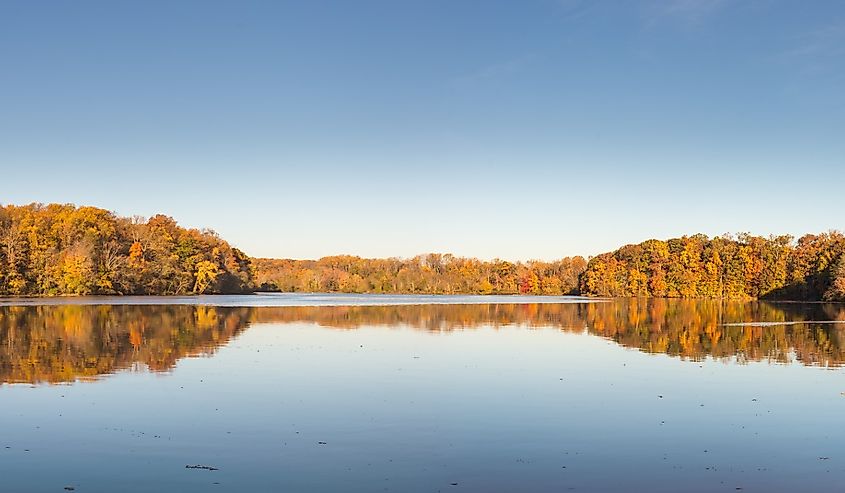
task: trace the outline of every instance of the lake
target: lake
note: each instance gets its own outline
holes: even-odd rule
[[[845,487],[845,373],[845,305],[671,300],[589,300],[571,297],[296,295],[111,298],[0,299],[0,491],[19,492],[195,492],[513,492],[842,491]]]

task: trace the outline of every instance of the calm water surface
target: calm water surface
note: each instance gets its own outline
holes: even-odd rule
[[[91,300],[61,300],[59,305],[6,299],[0,309],[0,492],[62,492],[68,486],[79,492],[203,491],[378,492],[739,491],[842,491],[845,487],[845,374],[845,305],[623,300],[589,303],[573,298],[435,299],[424,297],[262,296],[192,299],[116,299],[103,306]]]

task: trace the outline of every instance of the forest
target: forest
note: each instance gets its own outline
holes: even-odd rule
[[[185,228],[166,215],[125,218],[100,208],[38,203],[21,206],[0,206],[0,295],[54,296],[59,295],[167,295],[253,292],[257,291],[437,294],[486,294],[581,295],[608,297],[640,297],[809,300],[845,301],[845,236],[837,232],[806,235],[796,240],[790,236],[725,235],[711,238],[701,234],[665,240],[650,240],[587,259],[577,256],[554,261],[511,262],[497,259],[490,261],[433,253],[407,258],[370,259],[346,255],[310,260],[251,258],[210,231]]]
[[[367,259],[351,256],[336,256],[313,260],[252,259],[220,238],[213,231],[182,228],[170,217],[158,215],[148,219],[119,217],[104,209],[57,204],[32,204],[23,206],[0,206],[0,294],[45,296],[64,295],[166,295],[250,292],[254,291],[451,294],[463,293],[486,294],[535,294],[556,295],[577,293],[580,274],[586,269],[587,261],[579,256],[552,262],[532,262],[483,261],[444,254],[427,254],[408,259]]]
[[[535,261],[523,262],[510,262],[502,260],[484,261],[472,258],[455,257],[449,254],[426,254],[407,259],[367,259],[351,256],[339,256],[325,257],[318,260],[291,260],[255,259],[257,286],[264,290],[291,292],[325,292],[447,294],[509,294],[562,295],[577,294],[579,278],[588,263],[581,256],[550,262]]]
[[[599,255],[591,259],[580,278],[580,293],[590,296],[629,297],[765,299],[845,301],[845,236],[838,232],[830,232],[817,235],[807,234],[796,241],[790,236],[761,237],[744,234],[736,236],[726,235],[710,238],[704,235],[686,236],[665,241],[649,240],[639,244],[625,246],[613,252]]]
[[[0,206],[0,295],[170,294],[247,292],[253,288],[250,258],[221,239],[212,231],[181,228],[170,216],[158,215],[148,219],[118,217],[109,211],[97,208],[55,204],[32,204],[24,206]]]

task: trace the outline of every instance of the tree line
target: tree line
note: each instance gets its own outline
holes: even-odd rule
[[[345,255],[306,260],[251,258],[210,231],[180,227],[170,216],[158,215],[148,219],[119,217],[104,209],[57,204],[0,205],[0,295],[78,295],[131,294],[154,295],[252,292],[257,291],[438,294],[511,294],[556,295],[581,294],[589,296],[753,299],[758,298],[845,301],[845,237],[837,232],[803,236],[796,241],[790,236],[763,237],[747,235],[710,237],[697,235],[667,240],[649,240],[586,260],[577,256],[554,261],[511,262],[497,259],[490,261],[432,253],[409,258],[370,259]]]
[[[743,234],[736,236],[726,235],[710,238],[704,235],[686,236],[665,241],[649,240],[639,244],[625,246],[613,252],[599,255],[591,259],[580,278],[580,291],[583,295],[618,297],[634,296],[649,297],[753,299],[758,298],[805,300],[845,301],[845,237],[837,231],[815,235],[805,235],[796,241],[790,236],[776,236],[764,237]]]
[[[313,260],[255,259],[257,287],[264,290],[291,292],[403,293],[416,294],[507,294],[562,295],[577,294],[579,277],[588,264],[583,257],[575,257],[549,262],[536,261],[522,262],[510,262],[502,260],[484,261],[473,258],[458,257],[448,254],[426,254],[409,258],[367,259],[354,256],[334,256]]]
[[[56,204],[32,204],[23,206],[0,206],[0,295],[171,294],[245,292],[252,289],[252,271],[249,257],[220,238],[213,231],[182,228],[170,217],[158,215],[148,219],[118,217],[109,211],[98,208]]]
[[[212,231],[184,228],[168,216],[158,215],[148,219],[120,217],[104,209],[63,204],[0,205],[0,295],[165,295],[250,292],[255,291],[448,294],[534,294],[557,295],[577,293],[579,278],[588,263],[580,256],[552,262],[533,261],[529,262],[486,261],[443,254],[427,254],[408,259],[368,259],[351,256],[333,256],[317,260],[253,259],[229,244]]]

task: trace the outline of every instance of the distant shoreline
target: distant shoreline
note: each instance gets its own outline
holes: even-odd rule
[[[566,304],[604,303],[622,300],[634,300],[645,303],[656,300],[682,302],[793,304],[845,304],[841,302],[789,300],[711,298],[631,297],[594,297],[575,295],[552,296],[544,295],[497,294],[420,294],[398,293],[282,292],[259,291],[252,293],[224,294],[151,295],[67,295],[45,296],[0,296],[0,307],[29,306],[72,306],[76,305],[125,306],[176,305],[219,307],[288,307],[319,306],[334,307],[351,306],[465,305]]]
[[[607,299],[576,296],[510,295],[438,295],[390,294],[315,293],[258,293],[254,294],[169,295],[137,295],[115,296],[104,295],[86,296],[0,297],[0,307],[21,306],[92,305],[120,305],[124,306],[143,305],[188,305],[222,307],[286,307],[309,306],[389,306],[434,305],[529,304],[570,304],[607,302]]]
[[[577,256],[551,261],[483,260],[444,253],[425,253],[409,258],[367,258],[351,255],[338,255],[312,260],[253,258],[234,247],[210,230],[180,227],[173,218],[159,214],[148,219],[122,217],[104,209],[63,204],[0,205],[0,296],[40,297],[93,296],[191,296],[203,294],[288,293],[361,293],[434,295],[444,293],[485,296],[553,296],[640,297],[694,299],[845,301],[845,235],[835,231],[795,239],[788,235],[763,237],[745,234],[710,237],[700,234],[665,240],[652,239],[589,258]]]

